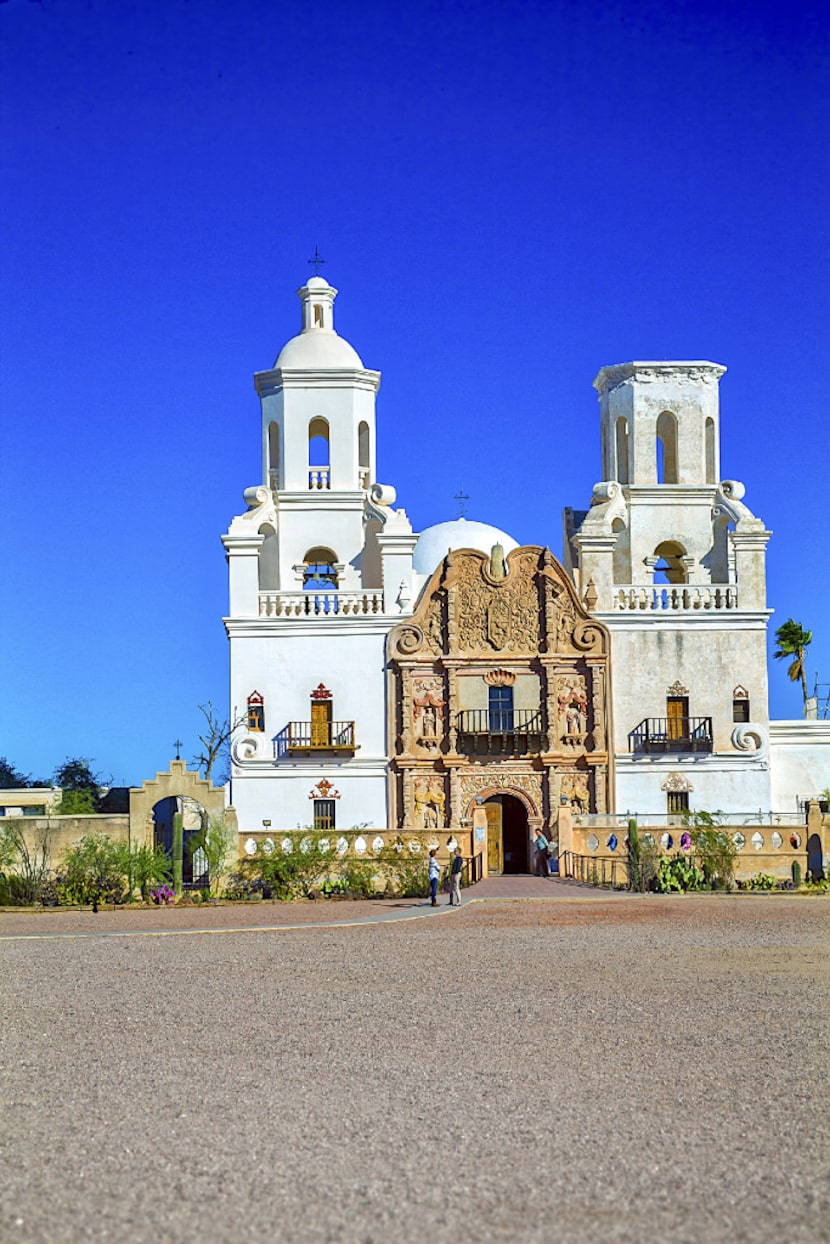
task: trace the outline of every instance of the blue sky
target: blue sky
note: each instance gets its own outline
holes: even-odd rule
[[[827,371],[828,40],[822,3],[544,3],[272,3],[249,0],[7,0],[0,4],[2,51],[2,518],[4,530],[0,750],[22,769],[45,775],[67,756],[85,755],[116,782],[135,783],[167,766],[176,737],[194,754],[200,701],[227,702],[226,571],[220,537],[259,472],[259,412],[251,373],[267,368],[300,323],[295,289],[312,273],[306,261],[319,244],[326,276],[339,290],[336,327],[383,376],[378,405],[378,477],[394,485],[417,530],[455,514],[459,483],[471,497],[468,514],[561,553],[562,506],[586,507],[599,470],[598,406],[590,383],[600,366],[637,358],[707,358],[729,367],[721,384],[722,476],[746,482],[746,503],[768,523],[772,627],[792,616],[815,631],[807,671],[830,683],[830,577],[825,500],[830,444],[825,396]],[[773,716],[798,717],[801,697],[777,662],[770,672]]]

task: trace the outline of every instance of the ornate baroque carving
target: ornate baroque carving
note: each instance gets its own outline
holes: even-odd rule
[[[560,794],[567,799],[573,809],[585,813],[590,811],[590,777],[588,773],[562,773],[560,785]]]
[[[485,683],[490,687],[510,687],[514,685],[516,681],[516,673],[503,669],[494,669],[486,672],[483,676]]]
[[[414,785],[414,802],[416,823],[424,830],[439,829],[444,828],[444,819],[445,797],[442,778],[438,775],[425,775],[415,778]]]
[[[684,774],[677,772],[672,772],[661,785],[661,790],[669,792],[690,792],[694,790],[693,784]]]
[[[677,681],[666,689],[666,695],[673,697],[684,697],[689,695],[689,690],[678,679]]]
[[[587,697],[585,677],[579,673],[557,678],[557,741],[566,748],[582,748],[587,734]]]
[[[543,807],[542,775],[534,772],[519,773],[482,767],[478,772],[463,774],[460,781],[462,805],[466,808],[477,794],[484,790],[495,789],[508,793],[513,790],[522,791],[531,803],[530,815],[542,815]]]
[[[441,675],[433,674],[414,675],[412,682],[413,730],[415,740],[418,745],[429,750],[437,749],[443,734],[443,718],[445,702],[442,694],[443,686]]]

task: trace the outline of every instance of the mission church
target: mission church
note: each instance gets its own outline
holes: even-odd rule
[[[804,773],[793,767],[786,731],[780,733],[778,779],[768,711],[765,556],[770,533],[744,502],[744,485],[719,478],[719,381],[726,368],[711,362],[634,362],[601,368],[596,378],[602,469],[587,510],[566,509],[561,561],[544,545],[522,546],[498,528],[461,518],[415,532],[393,488],[376,480],[376,397],[381,379],[334,328],[335,288],[316,275],[300,290],[301,330],[254,379],[262,410],[262,480],[244,492],[245,508],[223,538],[228,563],[231,720],[235,722],[229,795],[242,835],[309,825],[328,830],[353,828],[457,834],[483,803],[498,839],[490,849],[490,869],[524,871],[537,828],[554,840],[561,807],[580,813],[680,813],[686,808],[741,812],[791,808]]]

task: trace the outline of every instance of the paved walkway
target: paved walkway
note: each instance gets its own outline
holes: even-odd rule
[[[428,899],[318,901],[287,904],[258,903],[166,908],[118,908],[93,913],[88,909],[7,909],[0,913],[0,942],[8,941],[100,937],[159,937],[247,932],[284,931],[324,927],[338,927],[447,916],[460,909],[450,907],[446,895],[440,895],[438,908],[433,908]],[[615,902],[630,896],[582,885],[573,881],[523,875],[494,876],[462,891],[462,907],[493,901]]]

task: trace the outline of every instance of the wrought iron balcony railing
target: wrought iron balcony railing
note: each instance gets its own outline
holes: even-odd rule
[[[465,753],[481,755],[511,753],[515,755],[524,755],[542,752],[544,748],[543,717],[540,709],[483,709],[479,710],[464,710],[457,715],[456,722],[460,750]]]
[[[276,758],[303,752],[355,752],[355,721],[319,723],[308,721],[290,722],[276,737],[274,743]]]
[[[629,750],[633,752],[658,753],[708,752],[713,751],[712,717],[686,717],[668,718],[645,718],[629,735]]]
[[[457,727],[459,734],[483,735],[542,734],[542,714],[540,709],[476,709],[460,711],[457,718]]]

